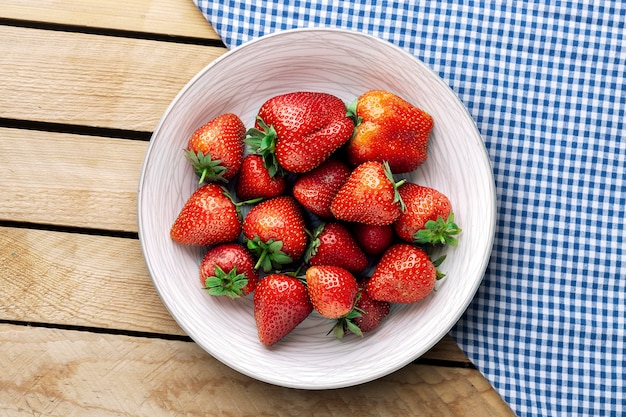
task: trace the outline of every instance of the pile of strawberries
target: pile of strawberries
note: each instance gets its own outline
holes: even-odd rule
[[[199,268],[201,285],[211,295],[238,298],[252,294],[259,341],[270,346],[292,331],[314,311],[331,320],[334,333],[339,339],[347,332],[359,335],[374,330],[389,313],[391,303],[414,303],[423,299],[433,291],[437,279],[443,276],[437,268],[443,259],[431,260],[429,249],[437,245],[456,245],[459,228],[455,223],[449,198],[437,190],[404,180],[396,181],[393,175],[412,172],[426,160],[433,119],[429,114],[396,95],[387,91],[373,90],[364,93],[348,106],[336,96],[320,92],[295,92],[271,97],[259,108],[254,127],[247,129],[239,117],[230,113],[220,115],[196,130],[190,138],[185,154],[199,177],[199,186],[185,204],[171,228],[171,239],[180,244],[207,247]],[[245,205],[250,206],[244,218],[241,207]]]

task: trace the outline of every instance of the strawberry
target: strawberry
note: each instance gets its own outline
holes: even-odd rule
[[[203,287],[207,290],[209,294],[217,296],[227,296],[231,298],[236,298],[247,295],[254,291],[259,278],[257,271],[254,268],[254,261],[252,256],[244,247],[237,243],[225,243],[213,247],[206,253],[201,262],[200,267],[200,281]]]
[[[340,223],[334,222],[319,225],[312,235],[305,256],[305,261],[312,266],[322,265],[337,266],[346,269],[351,272],[356,273],[362,271],[366,268],[368,261],[367,257],[359,246],[347,227]]]
[[[394,224],[394,229],[400,238],[410,243],[427,244],[449,244],[453,246],[457,245],[456,236],[462,231],[454,222],[454,218],[450,201],[447,196],[435,189],[408,182],[406,182],[397,189],[407,209],[402,213]]]
[[[337,339],[342,339],[347,331],[361,337],[366,332],[370,332],[376,329],[385,317],[389,314],[391,307],[390,302],[376,300],[372,299],[364,289],[368,281],[367,279],[359,284],[355,304],[351,311],[338,319],[332,331]]]
[[[387,164],[376,161],[370,161],[362,164],[354,169],[347,180],[337,193],[331,204],[331,211],[337,219],[352,222],[358,222],[373,225],[385,225],[393,223],[400,215],[403,208],[403,203],[396,189],[402,182],[395,183]]]
[[[219,181],[227,182],[235,176],[241,167],[244,151],[246,132],[246,128],[239,117],[231,113],[227,113],[216,117],[194,131],[189,140],[185,155],[196,173],[200,178],[198,183]]]
[[[310,298],[314,308],[321,316],[332,319],[341,317],[346,315],[353,309],[358,291],[358,285],[355,277],[348,271],[342,268],[333,266],[310,266],[306,272],[306,282]]]
[[[412,303],[422,300],[433,291],[436,281],[443,276],[437,271],[437,267],[443,258],[434,263],[428,256],[425,251],[418,247],[407,243],[398,243],[389,248],[382,256],[365,288],[370,297],[376,300],[394,303]]]
[[[327,160],[317,167],[312,170],[301,175],[295,181],[292,191],[294,196],[302,205],[313,213],[323,218],[328,218],[332,217],[332,213],[330,209],[331,202],[339,189],[344,183],[350,175],[350,168],[342,162],[334,158]]]
[[[353,323],[359,328],[361,332],[370,332],[377,328],[385,317],[389,314],[391,306],[389,302],[376,300],[372,299],[365,289],[365,287],[369,279],[360,285],[359,292],[359,296],[355,305],[355,309],[361,314],[353,319]]]
[[[434,124],[432,116],[400,97],[390,92],[378,90],[370,90],[361,95],[349,109],[356,119],[357,125],[353,136],[349,142],[347,148],[348,160],[354,167],[366,161],[388,161],[393,173],[403,173],[413,171],[427,159],[428,141]]]
[[[170,230],[170,237],[179,244],[204,246],[213,245],[219,243],[236,241],[241,231],[241,221],[238,206],[232,200],[227,191],[217,184],[209,183],[198,188],[188,199],[179,213]]]
[[[281,274],[270,274],[260,280],[257,285],[253,297],[255,323],[256,323],[259,341],[266,346],[273,345],[287,335],[309,316],[313,309],[306,286],[302,281],[294,277]]]
[[[392,225],[383,225],[379,226],[360,223],[352,223],[352,233],[359,245],[366,255],[375,256],[381,255],[392,243],[394,239],[394,229]]]
[[[252,154],[248,154],[244,159],[239,174],[236,187],[236,195],[242,199],[252,199],[261,197],[266,199],[279,196],[285,191],[286,185],[285,178],[281,175],[271,176],[266,168],[260,155]]]
[[[291,263],[301,258],[307,246],[307,234],[302,210],[294,198],[290,196],[280,196],[262,202],[252,208],[244,219],[242,229],[248,247],[257,257],[258,261],[254,268],[258,269],[262,267],[265,272],[269,272],[272,268],[278,269],[283,265]]]
[[[334,95],[318,92],[294,92],[272,97],[263,103],[258,112],[254,128],[249,130],[246,141],[252,148],[254,152],[262,155],[272,176],[282,168],[291,172],[301,173],[309,171],[319,165],[335,151],[349,140],[354,130],[354,122],[347,116],[345,103]]]

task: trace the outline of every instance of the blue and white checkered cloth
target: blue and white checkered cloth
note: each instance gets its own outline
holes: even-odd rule
[[[623,250],[626,219],[626,1],[587,0],[484,1],[352,0],[222,0],[193,0],[229,48],[265,34],[295,27],[323,26],[356,29],[395,43],[429,65],[455,90],[476,121],[493,164],[497,191],[498,217],[495,245],[484,281],[469,309],[451,333],[464,351],[519,416],[617,416],[626,415],[626,267]]]

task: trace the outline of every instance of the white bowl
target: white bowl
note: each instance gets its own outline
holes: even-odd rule
[[[466,109],[452,90],[427,66],[406,52],[385,41],[364,34],[342,30],[317,28],[290,30],[262,37],[227,52],[198,73],[173,100],[153,134],[145,159],[139,184],[138,203],[139,235],[145,259],[156,289],[173,317],[187,334],[211,355],[232,368],[255,379],[282,386],[305,389],[326,389],[350,386],[377,379],[403,367],[422,355],[444,337],[462,315],[478,289],[489,259],[495,230],[495,189],[492,171],[481,136]],[[327,334],[330,323],[313,314],[289,335],[269,349],[258,342],[252,308],[252,297],[236,300],[208,296],[199,286],[198,267],[204,249],[184,247],[170,240],[169,230],[180,209],[196,187],[197,180],[182,152],[191,133],[206,121],[226,112],[238,114],[249,128],[253,125],[255,113],[263,102],[274,95],[302,90],[329,92],[349,103],[368,89],[383,89],[397,94],[430,113],[435,119],[428,160],[417,171],[405,176],[416,182],[439,189],[451,198],[457,222],[462,229],[458,247],[444,249],[448,256],[440,268],[447,276],[427,299],[412,305],[394,305],[390,314],[379,328],[361,338],[351,335],[340,341]]]

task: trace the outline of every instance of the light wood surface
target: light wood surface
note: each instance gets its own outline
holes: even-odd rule
[[[219,40],[218,36],[195,6],[191,0],[154,0],[150,1],[142,0],[133,1],[121,0],[82,0],[78,1],[40,0],[36,2],[20,0],[2,0],[2,17],[43,24],[71,25],[78,27],[141,32],[145,33]]]
[[[305,416],[510,416],[514,414],[449,336],[414,363],[382,379],[351,388],[326,391],[291,390],[256,381],[219,363],[190,340],[168,313],[153,286],[144,263],[137,234],[136,195],[141,166],[151,133],[174,96],[196,72],[227,51],[191,0],[35,1],[0,0],[0,243],[0,416],[174,416]]]
[[[144,154],[148,145],[148,141],[118,139],[74,134],[10,128],[0,128],[0,164],[3,168],[1,189],[3,194],[13,196],[0,201],[0,212],[8,219],[15,221],[131,232],[137,232],[136,207],[137,188]],[[35,195],[39,204],[32,204]],[[31,163],[24,163],[35,158]]]
[[[406,367],[373,383],[342,389],[322,391],[308,391],[283,388],[256,381],[225,366],[211,357],[193,343],[160,339],[0,324],[0,365],[4,369],[16,369],[19,365],[19,373],[0,373],[0,411],[12,416],[40,414],[69,416],[80,415],[128,415],[149,417],[179,415],[202,416],[399,416],[500,416],[501,400],[479,373],[470,369],[417,364]]]
[[[171,42],[7,26],[0,26],[3,58],[0,73],[3,93],[0,97],[0,117],[15,119],[89,126],[95,127],[143,131],[152,131],[169,104],[181,88],[200,70],[225,51],[223,48]]]

